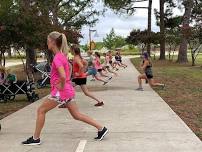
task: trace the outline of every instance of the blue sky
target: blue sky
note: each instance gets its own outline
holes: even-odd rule
[[[105,12],[105,15],[99,17],[99,21],[97,23],[93,28],[94,29],[96,29],[99,36],[98,37],[94,37],[93,35],[93,40],[96,41],[102,41],[108,32],[109,33],[112,28],[114,28],[116,33],[124,37],[127,37],[132,29],[138,28],[143,30],[147,28],[147,10],[145,9],[138,9],[133,16],[119,16],[109,9]],[[159,0],[153,0],[152,20],[152,30],[155,31],[159,31],[159,27],[156,26],[156,23],[154,13],[154,8],[160,9],[159,8]],[[81,39],[81,44],[85,44],[89,41],[88,38],[88,33],[89,27],[86,27],[86,26],[82,28],[81,32],[84,37],[85,38]],[[100,1],[102,0],[97,0],[96,5],[95,7],[98,9],[102,9],[103,7],[103,3]],[[148,2],[142,2],[137,4],[135,5],[137,6],[148,6]],[[183,12],[178,11],[180,10],[175,10],[175,14],[182,14]]]

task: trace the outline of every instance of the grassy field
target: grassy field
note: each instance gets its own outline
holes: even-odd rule
[[[182,119],[195,133],[202,141],[202,69],[201,64],[202,66],[202,55],[200,55],[200,56],[197,60],[197,66],[193,67],[189,64],[185,65],[180,65],[174,62],[166,61],[153,61],[153,64],[154,76],[156,80],[162,82],[166,84],[166,89],[164,90],[159,90],[155,87],[154,89],[168,104]],[[139,67],[140,62],[140,58],[134,58],[136,59],[132,59],[132,61],[139,71],[141,71]]]

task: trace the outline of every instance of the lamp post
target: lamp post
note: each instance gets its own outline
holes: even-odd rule
[[[89,27],[89,49],[91,52],[92,48],[91,44],[92,38],[92,32],[96,32],[98,31],[94,29],[90,29]]]

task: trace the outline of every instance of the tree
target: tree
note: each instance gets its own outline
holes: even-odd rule
[[[104,46],[103,42],[96,42],[96,49],[99,50],[103,48]]]
[[[158,38],[157,37],[156,33],[152,32],[151,33],[149,37],[148,32],[147,30],[141,31],[140,29],[136,29],[132,31],[131,31],[129,36],[126,38],[126,42],[130,44],[136,45],[140,45],[141,49],[141,53],[143,53],[144,52],[146,47],[148,43],[148,42],[153,43],[158,43],[156,42]]]
[[[175,19],[179,17],[174,17],[173,19],[173,8],[177,7],[176,6],[174,2],[172,1],[174,0],[160,0],[160,12],[158,12],[155,8],[155,14],[157,21],[157,25],[160,26],[160,33],[161,37],[160,42],[160,60],[165,60],[165,32],[167,28],[173,28],[179,25],[181,23],[179,23],[175,21],[179,21]]]
[[[107,34],[106,38],[103,39],[103,42],[104,46],[108,48],[108,49],[112,49],[114,45],[114,39],[116,35],[115,34],[114,28],[112,28],[109,34]]]
[[[112,9],[115,10],[116,13],[120,14],[125,13],[131,15],[133,15],[135,13],[136,9],[147,9],[148,11],[148,28],[147,33],[150,38],[151,30],[151,20],[152,4],[152,0],[115,0],[117,1],[111,0],[104,0],[105,4]],[[134,6],[135,4],[141,2],[145,2],[143,1],[148,1],[148,6],[144,6],[138,7]],[[147,51],[150,55],[151,46],[150,41],[148,41],[147,46]]]
[[[94,24],[97,20],[96,16],[100,13],[95,9],[93,9],[93,1],[91,0],[74,1],[58,0],[43,0],[45,1],[37,0],[2,0],[0,3],[0,27],[6,27],[3,31],[0,36],[0,40],[6,47],[10,48],[11,46],[17,48],[15,49],[23,48],[26,50],[27,58],[27,65],[29,66],[31,62],[35,63],[35,49],[40,49],[38,50],[46,49],[46,39],[49,32],[56,30],[65,33],[69,42],[74,43],[79,43],[78,38],[81,37],[80,30],[83,25],[88,25]],[[4,46],[1,50],[5,51],[6,49]],[[92,11],[88,11],[90,7]],[[7,43],[2,42],[6,41]]]
[[[185,10],[183,18],[181,32],[182,32],[180,48],[179,47],[179,52],[177,62],[180,63],[187,63],[188,61],[187,53],[187,49],[188,39],[190,35],[186,34],[191,32],[188,31],[190,31],[190,27],[189,27],[191,16],[192,11],[194,4],[193,0],[184,0],[182,4],[184,5],[185,9]]]
[[[180,41],[180,35],[178,30],[176,29],[171,29],[167,31],[166,32],[166,43],[169,48],[168,47],[168,52],[169,60],[173,59],[171,60],[173,60],[174,54],[176,51],[178,45],[179,47]],[[171,52],[172,54],[172,59],[171,56]]]
[[[192,62],[192,66],[195,66],[195,62],[197,58],[197,57],[202,50],[202,28],[194,27],[196,28],[192,28],[191,36],[189,37],[188,41],[189,47],[191,51]]]
[[[160,33],[161,37],[160,44],[160,58],[158,59],[163,60],[165,60],[165,28],[164,19],[165,15],[164,12],[164,8],[165,0],[160,0]]]
[[[196,21],[195,23],[197,27],[201,28],[202,26],[202,0],[195,0],[194,3],[195,1],[194,6],[192,13],[192,19]]]
[[[11,41],[12,43],[13,34],[12,29],[5,26],[8,24],[13,24],[16,17],[15,12],[16,8],[17,7],[13,5],[13,1],[11,0],[4,0],[0,1],[0,64],[4,66],[5,66],[5,57],[4,53],[10,49]]]
[[[123,45],[127,45],[126,44],[125,38],[124,38],[121,36],[116,36],[114,39],[114,48],[119,48],[125,46]]]
[[[107,34],[106,38],[103,39],[103,45],[109,49],[113,49],[124,46],[126,43],[124,38],[120,36],[117,36],[113,28],[112,29],[109,34]]]
[[[152,0],[149,0],[148,11],[148,35],[150,38],[151,34],[151,23],[152,19],[151,21],[152,11]],[[148,42],[147,47],[147,51],[150,56],[151,47],[151,43],[149,42]]]

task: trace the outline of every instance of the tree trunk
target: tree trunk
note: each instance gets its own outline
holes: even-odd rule
[[[191,53],[192,59],[192,66],[195,66],[195,58],[194,53]]]
[[[152,12],[151,14],[152,10],[152,0],[149,0],[148,13],[148,36],[150,39],[151,35],[151,18]],[[147,51],[150,57],[151,51],[151,42],[149,41],[147,45]]]
[[[45,53],[47,60],[50,66],[51,62],[52,64],[53,57],[53,53],[51,51],[47,50]]]
[[[2,59],[3,55],[1,51],[0,56],[0,64],[2,67]]]
[[[177,62],[180,63],[186,63],[188,62],[187,51],[188,40],[188,36],[185,36],[187,28],[189,27],[191,15],[192,10],[193,6],[193,0],[185,0],[183,3],[185,7],[185,11],[183,19],[182,32],[181,42],[180,46],[179,51]]]
[[[1,50],[0,59],[0,65],[5,67],[5,57],[4,53],[6,52],[2,51]]]
[[[164,16],[165,16],[164,12],[164,8],[165,0],[160,0],[160,58],[158,59],[162,60],[165,60],[165,29]]]
[[[11,58],[12,57],[11,53],[11,49],[8,49],[7,54],[8,52],[8,58]]]
[[[35,65],[36,63],[36,53],[33,48],[29,48],[29,46],[26,50],[26,71],[29,72],[27,73],[32,72],[32,66],[30,65]]]

